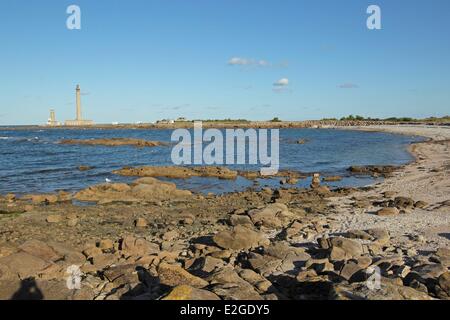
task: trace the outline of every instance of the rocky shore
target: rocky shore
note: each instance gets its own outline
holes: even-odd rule
[[[154,170],[126,168],[121,173],[138,177],[132,184],[112,183],[89,187],[74,194],[62,192],[56,194],[19,196],[11,194],[0,196],[0,299],[82,299],[93,300],[140,299],[236,300],[325,299],[450,299],[450,238],[449,129],[415,128],[418,134],[429,137],[430,141],[412,145],[411,150],[418,159],[412,164],[386,172],[387,178],[379,184],[364,188],[343,188],[330,190],[319,176],[314,175],[310,189],[300,189],[287,186],[277,190],[267,188],[220,195],[201,195],[178,189],[174,184],[158,180]],[[217,177],[232,178],[234,173],[205,169],[215,171]],[[364,174],[380,174],[380,169],[360,169]]]
[[[119,146],[127,146],[144,147],[148,147],[165,146],[166,144],[162,142],[156,141],[150,141],[138,139],[124,138],[111,138],[109,139],[91,139],[87,140],[77,139],[69,139],[60,141],[59,143],[65,145],[99,145],[112,147]]]

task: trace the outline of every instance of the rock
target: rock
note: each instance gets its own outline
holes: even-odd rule
[[[49,215],[48,217],[47,215],[46,221],[49,223],[58,223],[62,221],[62,217],[59,215]]]
[[[350,230],[346,232],[345,236],[346,238],[357,239],[368,240],[372,241],[373,240],[373,236],[372,236],[368,233],[362,230]]]
[[[253,254],[253,258],[252,256],[248,261],[249,264],[252,269],[262,275],[266,277],[271,275],[277,271],[280,266],[281,268],[282,262],[282,260],[268,255],[263,256],[261,255]]]
[[[350,285],[341,284],[333,286],[330,296],[331,299],[344,300],[431,300],[432,298],[428,295],[412,288],[401,285],[387,278],[381,278],[380,284],[380,288],[376,290],[371,290],[366,283],[354,283]]]
[[[373,175],[375,174],[380,175],[386,175],[392,173],[397,170],[399,169],[399,167],[391,166],[376,166],[370,165],[368,166],[351,166],[348,170],[352,173],[356,174]]]
[[[110,250],[114,248],[114,242],[110,239],[101,239],[99,243],[99,248],[102,250]]]
[[[192,225],[194,223],[195,217],[193,216],[189,216],[185,217],[179,222],[183,225]]]
[[[94,246],[90,246],[92,247],[87,247],[87,248],[83,250],[83,253],[86,257],[88,259],[104,254],[103,253],[101,249]]]
[[[393,206],[399,209],[409,209],[414,207],[414,200],[410,199],[412,198],[402,197],[396,197],[393,202]]]
[[[126,236],[121,240],[120,251],[127,256],[140,256],[140,257],[152,254],[157,254],[160,252],[160,248],[158,244],[152,243],[142,238],[137,238],[130,236]]]
[[[194,272],[192,273],[199,272],[207,274],[212,272],[219,267],[222,267],[224,264],[223,260],[209,256],[205,256],[207,257],[201,257],[195,260],[191,266],[189,267],[189,271]]]
[[[411,269],[409,266],[405,265],[398,267],[397,269],[395,273],[396,273],[396,275],[403,279],[404,278],[410,273]]]
[[[48,204],[55,203],[58,201],[58,197],[55,195],[31,195],[31,200],[33,204]]]
[[[273,204],[268,204],[265,208],[261,209],[249,210],[248,214],[254,224],[276,229],[282,227],[283,223],[282,219],[287,216],[292,215],[288,211],[288,209],[286,205],[279,203],[275,203]]]
[[[165,263],[161,263],[158,268],[158,276],[161,284],[167,285],[172,287],[182,285],[187,285],[192,286],[198,288],[202,288],[208,285],[208,282],[202,279],[191,274],[182,268],[178,266]]]
[[[357,257],[362,255],[363,253],[363,249],[361,243],[357,242],[358,241],[348,239],[341,237],[330,238],[330,247],[333,248],[337,248],[341,249],[350,257]]]
[[[369,229],[365,230],[366,233],[373,237],[373,241],[381,245],[387,245],[390,241],[390,235],[388,231],[388,230],[380,228],[371,228],[373,229]]]
[[[342,177],[340,176],[327,176],[329,177],[324,177],[323,180],[325,182],[332,182],[341,181],[342,179]]]
[[[252,228],[254,224],[250,218],[250,217],[243,215],[237,215],[235,214],[230,216],[230,224],[233,226],[241,225],[244,226],[251,228]]]
[[[418,201],[414,203],[414,207],[417,208],[422,209],[428,206],[428,203],[427,203],[423,201]]]
[[[224,231],[220,232],[213,237],[213,241],[220,247],[224,249],[240,250],[245,249],[249,249],[251,248],[269,244],[270,242],[264,235],[249,229],[242,226],[235,226],[232,231]]]
[[[68,226],[71,227],[75,227],[78,223],[79,222],[78,218],[71,218],[73,219],[69,219],[67,223]]]
[[[166,241],[172,241],[178,238],[179,237],[179,233],[175,230],[172,230],[167,232],[162,235],[162,239]]]
[[[379,216],[389,216],[398,215],[400,213],[398,209],[395,207],[387,207],[377,211],[376,215],[377,214]]]
[[[41,271],[51,266],[51,262],[46,261],[40,258],[25,252],[20,252],[1,258],[0,259],[0,264],[5,266],[13,273],[19,275],[20,279],[25,279],[29,277],[35,277]]]
[[[46,261],[50,261],[54,262],[62,258],[63,257],[59,254],[51,247],[45,243],[37,240],[28,240],[17,249],[42,259]]]
[[[450,272],[448,271],[439,276],[438,281],[438,283],[440,287],[446,294],[446,295],[450,297]]]
[[[272,283],[262,276],[252,270],[248,269],[244,269],[239,272],[239,276],[244,280],[249,283],[259,291],[263,293],[266,293],[275,289],[272,287]]]
[[[176,179],[184,179],[194,177],[215,177],[221,179],[236,179],[238,175],[238,172],[225,167],[204,166],[192,167],[170,166],[157,166],[153,167],[149,166],[133,168],[124,168],[120,170],[113,171],[113,173],[125,176],[157,177],[162,177]]]
[[[94,169],[90,166],[86,166],[80,165],[82,166],[78,166],[78,170],[81,171],[88,171]]]
[[[144,218],[139,218],[135,220],[135,227],[139,228],[143,228],[147,227],[148,223],[147,222]]]
[[[346,280],[352,282],[352,277],[362,270],[366,269],[365,268],[354,261],[347,261],[342,268],[338,274]]]
[[[89,139],[85,140],[77,139],[69,139],[61,140],[58,144],[69,145],[97,145],[113,147],[114,146],[125,146],[146,147],[150,147],[163,146],[167,144],[157,141],[150,141],[138,139],[128,138],[110,138],[108,139]]]
[[[225,300],[260,300],[262,299],[260,295],[254,288],[252,285],[240,277],[236,272],[233,267],[227,266],[222,269],[218,270],[209,276],[207,280],[211,283],[212,291],[218,295]]]
[[[313,176],[311,184],[311,188],[315,189],[319,187],[320,187],[321,180],[320,178],[320,174],[318,173],[314,173]]]
[[[218,296],[212,292],[206,290],[200,289],[187,285],[181,285],[176,287],[165,297],[161,300],[190,300],[192,301],[197,300],[202,301],[217,300],[221,300]]]
[[[125,264],[121,265],[112,266],[103,271],[103,274],[105,278],[116,286],[120,286],[129,283],[135,283],[139,282],[139,275],[137,271],[137,266],[134,264]]]

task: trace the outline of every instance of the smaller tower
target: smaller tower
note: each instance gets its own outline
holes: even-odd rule
[[[47,125],[50,126],[56,126],[60,124],[57,122],[54,109],[51,109],[50,112],[50,116],[47,122]]]

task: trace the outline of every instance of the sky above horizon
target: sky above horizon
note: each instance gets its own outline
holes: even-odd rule
[[[233,118],[237,119],[266,120],[278,117],[284,120],[301,120],[340,117],[352,114],[382,118],[394,116],[424,117],[450,115],[450,1],[446,0],[348,0],[344,1],[326,0],[134,0],[127,1],[50,0],[2,0],[0,4],[0,125],[42,124],[47,121],[50,109],[55,109],[57,120],[62,121],[75,118],[75,86],[81,84],[83,116],[98,123],[152,121],[164,118],[215,119]],[[366,27],[367,7],[376,3],[381,9],[382,30],[370,30]],[[81,7],[81,30],[70,30],[66,28],[67,8],[71,3]]]

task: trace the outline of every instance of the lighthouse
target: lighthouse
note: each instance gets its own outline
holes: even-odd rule
[[[78,121],[82,121],[81,106],[81,98],[80,87],[81,86],[77,85],[76,90],[76,120]]]
[[[81,92],[80,85],[76,85],[76,119],[74,120],[69,120],[65,121],[65,125],[68,126],[84,126],[93,125],[93,121],[91,120],[84,120],[82,116],[81,103]]]

